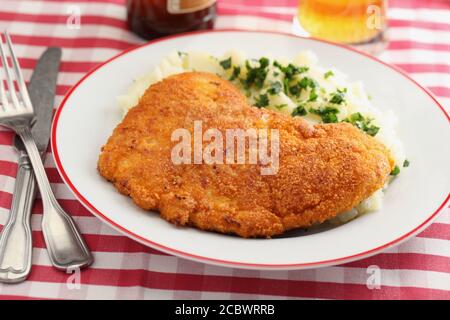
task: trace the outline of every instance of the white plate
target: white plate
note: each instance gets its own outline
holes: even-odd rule
[[[449,199],[450,155],[450,134],[449,117],[431,94],[401,72],[375,59],[347,48],[316,40],[282,34],[238,31],[217,31],[187,34],[156,41],[121,54],[108,61],[85,76],[68,94],[57,111],[52,130],[52,147],[57,167],[63,178],[77,198],[95,215],[124,234],[142,243],[168,253],[203,262],[236,267],[259,269],[298,269],[332,265],[351,261],[369,256],[393,246],[423,230],[435,217]],[[96,166],[100,148],[106,141],[121,118],[116,101],[116,96],[125,92],[134,78],[149,71],[165,56],[175,50],[199,49],[208,51],[214,54],[221,54],[232,48],[236,48],[246,51],[250,56],[259,57],[269,52],[274,56],[293,56],[302,50],[311,49],[318,55],[320,64],[326,66],[336,66],[355,80],[362,80],[373,97],[376,105],[383,109],[393,109],[399,118],[399,133],[411,164],[389,187],[384,198],[384,208],[380,211],[362,216],[344,225],[322,232],[300,236],[271,239],[245,239],[186,228],[178,228],[160,218],[157,213],[147,212],[135,206],[129,198],[121,195],[97,173]]]

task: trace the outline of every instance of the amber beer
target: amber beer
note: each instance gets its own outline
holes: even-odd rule
[[[350,44],[359,44],[374,41],[382,35],[386,27],[386,0],[300,0],[298,16],[301,26],[314,37],[320,38],[332,41]]]
[[[147,39],[152,39],[182,32],[208,29],[212,29],[216,14],[216,0],[128,0],[127,4],[128,24],[130,29],[139,35]]]

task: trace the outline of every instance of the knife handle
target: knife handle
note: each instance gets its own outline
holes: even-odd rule
[[[50,260],[54,267],[64,271],[89,266],[93,261],[93,257],[79,231],[70,215],[65,212],[56,199],[45,171],[42,160],[29,127],[25,126],[20,128],[16,128],[16,132],[21,137],[31,162],[43,204],[42,230],[47,247],[47,250]]]
[[[20,282],[26,279],[31,269],[32,260],[32,241],[31,222],[30,220],[32,207],[36,192],[36,184],[29,159],[26,152],[21,152],[19,157],[18,170],[14,190],[11,210],[8,220],[3,229],[0,238],[0,282],[9,283],[13,283]]]

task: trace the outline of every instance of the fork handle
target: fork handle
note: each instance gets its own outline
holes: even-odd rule
[[[32,260],[32,242],[31,223],[30,219],[32,206],[36,192],[36,187],[35,180],[27,154],[22,151],[19,156],[18,170],[14,190],[12,204],[8,220],[3,229],[0,238],[0,282],[9,283],[15,283],[20,282],[26,279],[31,269]]]
[[[29,128],[25,126],[16,130],[23,141],[32,165],[43,203],[43,208],[42,229],[50,260],[55,267],[62,270],[81,268],[89,265],[93,262],[93,258],[89,250],[71,217],[60,207],[54,195],[47,177],[45,171],[40,155]]]

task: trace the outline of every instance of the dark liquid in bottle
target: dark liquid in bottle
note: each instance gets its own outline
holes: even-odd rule
[[[178,33],[197,30],[212,29],[216,15],[216,2],[209,0],[128,0],[127,4],[128,14],[128,24],[131,30],[146,39],[152,39]]]

